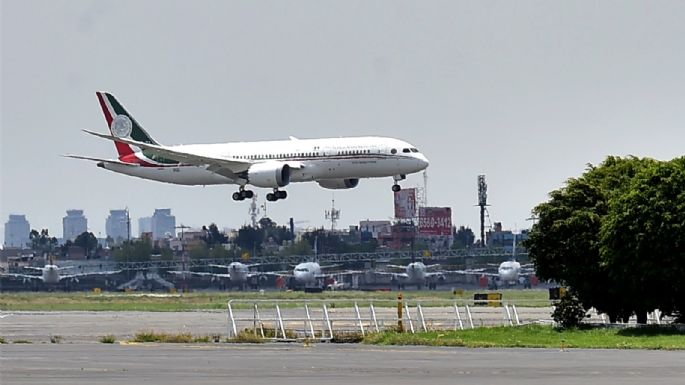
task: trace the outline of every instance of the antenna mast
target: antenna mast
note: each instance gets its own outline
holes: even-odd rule
[[[257,218],[260,212],[257,203],[257,195],[258,194],[254,193],[248,210],[251,220],[252,227],[255,228],[257,227]]]
[[[485,175],[478,175],[478,205],[480,208],[480,229],[481,247],[485,247],[485,214],[487,203],[487,185],[485,179]]]
[[[340,210],[335,209],[335,200],[333,196],[332,201],[332,206],[330,211],[328,210],[325,211],[325,218],[331,222],[331,231],[335,230],[338,221],[340,217]]]

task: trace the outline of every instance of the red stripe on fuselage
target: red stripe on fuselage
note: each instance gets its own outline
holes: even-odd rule
[[[119,159],[123,162],[133,164],[137,164],[144,167],[159,167],[161,166],[157,165],[144,161],[137,157],[135,153],[131,153],[120,157]],[[121,143],[116,143],[119,144]]]
[[[98,98],[99,103],[103,112],[105,116],[106,121],[111,134],[113,134],[111,131],[111,125],[114,117],[110,113],[105,102],[103,94],[98,92],[96,94]],[[119,155],[119,160],[129,163],[133,162],[128,162],[123,159],[125,157],[133,154],[134,152],[130,146],[123,143],[115,142],[115,146]]]

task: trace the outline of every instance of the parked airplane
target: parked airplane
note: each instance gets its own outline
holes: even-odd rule
[[[168,271],[169,273],[176,274],[188,274],[202,276],[209,276],[215,278],[221,278],[230,280],[233,284],[238,285],[243,288],[248,284],[253,283],[254,278],[257,280],[257,284],[261,281],[266,280],[267,276],[272,275],[280,275],[272,272],[260,272],[250,271],[250,269],[261,264],[246,264],[239,262],[233,262],[227,265],[210,264],[211,267],[223,268],[227,269],[227,273],[192,272],[190,271]]]
[[[294,268],[292,274],[279,274],[279,275],[290,278],[289,286],[292,288],[324,288],[324,279],[336,276],[341,276],[355,274],[362,274],[365,272],[357,271],[346,271],[330,273],[323,273],[323,270],[335,269],[340,267],[340,265],[334,265],[322,266],[317,262],[306,262],[298,264]]]
[[[88,133],[114,142],[119,155],[118,159],[105,159],[75,155],[65,155],[68,157],[96,161],[99,167],[119,173],[162,182],[185,185],[237,184],[239,190],[232,195],[236,201],[254,197],[254,192],[245,188],[249,185],[274,190],[265,197],[270,201],[285,199],[288,193],[280,189],[292,182],[302,182],[315,181],[322,187],[330,189],[347,189],[356,187],[362,178],[394,177],[393,192],[401,189],[398,181],[405,179],[406,175],[424,170],[429,164],[427,158],[412,145],[398,139],[382,137],[366,137],[303,139],[293,138],[281,141],[243,142],[165,146],[160,144],[151,137],[110,93],[96,92],[97,96],[111,134],[105,134],[84,130]]]
[[[78,282],[78,278],[97,275],[113,275],[121,272],[121,270],[111,271],[100,271],[72,274],[63,274],[62,271],[73,269],[72,267],[61,268],[51,263],[41,268],[33,267],[24,267],[27,269],[37,270],[42,273],[39,275],[21,274],[11,273],[4,273],[0,275],[6,277],[10,277],[21,278],[25,280],[40,280],[48,284],[56,284],[65,279],[71,279]]]
[[[508,260],[510,261],[505,261],[497,265],[497,273],[487,272],[485,268],[455,271],[458,274],[464,274],[490,277],[495,280],[491,283],[495,286],[509,285],[510,286],[516,285],[520,283],[520,278],[525,277],[530,277],[533,273],[532,264],[522,265],[518,262],[514,260]]]
[[[423,288],[423,286],[427,284],[429,289],[436,289],[438,282],[445,280],[445,274],[450,273],[446,271],[429,272],[428,270],[440,267],[440,264],[426,265],[422,262],[412,262],[405,266],[395,265],[386,265],[387,268],[404,270],[404,273],[398,273],[379,271],[373,272],[378,275],[390,275],[393,281],[397,282],[400,287],[404,287],[405,284],[416,284],[419,289]]]

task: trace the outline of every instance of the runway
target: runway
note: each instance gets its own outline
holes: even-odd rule
[[[288,384],[317,383],[333,385],[372,384],[506,384],[515,383],[538,384],[610,384],[679,383],[685,375],[685,352],[610,350],[578,350],[564,351],[544,349],[473,349],[319,344],[308,347],[298,344],[235,345],[226,344],[202,345],[143,344],[139,345],[74,344],[0,344],[0,382],[4,385],[59,384],[137,384],[160,385],[185,383],[206,384]]]

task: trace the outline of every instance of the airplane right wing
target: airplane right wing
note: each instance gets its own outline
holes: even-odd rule
[[[99,133],[88,130],[82,130],[85,132],[98,137],[135,146],[147,151],[155,155],[191,165],[202,166],[209,166],[208,170],[230,178],[236,178],[238,173],[248,170],[253,162],[247,160],[231,158],[221,158],[211,157],[191,152],[174,149],[159,145],[136,141],[132,139],[116,137],[111,135]]]
[[[444,273],[454,274],[459,275],[468,275],[487,276],[497,277],[500,276],[496,273],[492,273],[483,271],[479,270],[457,270],[445,271]]]
[[[6,273],[2,273],[1,275],[0,273],[0,277],[10,277],[26,279],[43,281],[43,279],[42,275],[32,275],[26,274]]]

